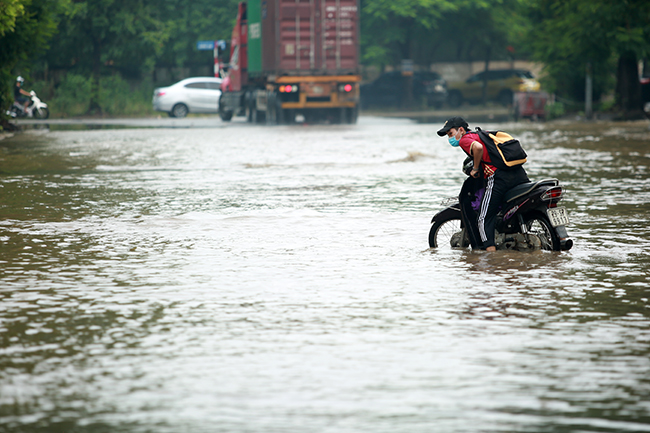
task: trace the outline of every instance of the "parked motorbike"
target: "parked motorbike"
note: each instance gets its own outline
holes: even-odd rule
[[[497,215],[495,227],[495,241],[497,250],[514,250],[525,251],[542,249],[555,251],[570,250],[574,243],[569,237],[565,226],[570,224],[566,208],[557,206],[563,195],[563,190],[557,179],[545,179],[540,181],[524,183],[515,187],[506,194],[503,205]],[[431,248],[449,247],[454,248],[465,248],[470,246],[469,236],[461,218],[461,205],[458,197],[453,197],[442,202],[442,205],[447,207],[432,218],[432,224],[429,235],[429,244]],[[465,161],[463,171],[467,174],[473,165],[473,161]],[[465,181],[463,191],[470,189],[464,187],[474,179],[470,177]],[[480,203],[480,197],[476,196],[471,198]]]
[[[14,118],[21,117],[32,117],[38,119],[47,119],[50,113],[47,104],[40,100],[34,91],[30,91],[31,100],[26,110],[22,104],[15,102],[13,104],[7,112],[8,115]]]

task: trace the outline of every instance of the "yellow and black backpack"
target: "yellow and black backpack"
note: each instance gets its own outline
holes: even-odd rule
[[[487,150],[489,156],[493,165],[499,169],[511,169],[524,164],[527,160],[527,155],[522,147],[520,142],[507,133],[502,131],[484,131],[477,127],[476,131]]]

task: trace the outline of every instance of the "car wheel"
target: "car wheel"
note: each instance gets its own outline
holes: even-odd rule
[[[177,103],[179,104],[174,105],[171,112],[173,116],[173,117],[180,118],[186,117],[189,112],[188,108],[185,104],[181,103]]]
[[[233,116],[234,113],[231,111],[221,111],[220,109],[219,113],[220,117],[222,120],[222,121],[227,122],[231,120]]]
[[[451,107],[456,108],[463,104],[463,97],[460,91],[454,90],[449,92],[448,98],[448,102]]]

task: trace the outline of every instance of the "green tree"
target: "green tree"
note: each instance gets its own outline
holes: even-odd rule
[[[53,42],[57,49],[49,51],[41,60],[47,68],[92,77],[91,98],[88,113],[102,113],[100,77],[117,74],[136,81],[150,76],[156,67],[183,67],[212,64],[212,52],[198,51],[195,43],[200,40],[229,39],[232,30],[237,9],[238,0],[195,0],[191,2],[184,0],[73,0],[70,12],[60,26],[60,31]]]
[[[518,52],[522,52],[521,35],[526,29],[525,22],[521,20],[517,12],[521,4],[520,0],[484,0],[464,4],[459,10],[445,14],[444,19],[439,31],[430,39],[433,46],[444,46],[448,48],[429,60],[432,61],[439,60],[474,61],[483,61],[485,70],[489,69],[490,62],[494,60],[503,60],[513,58],[512,50],[515,46]],[[483,103],[487,103],[487,80],[483,85]]]
[[[30,69],[32,59],[48,48],[48,41],[54,33],[59,19],[64,12],[68,4],[68,0],[0,0],[0,117],[4,115],[6,108],[13,99],[10,91],[15,79],[15,74],[19,72],[25,75]]]
[[[162,53],[156,58],[156,66],[173,67],[184,67],[208,64],[212,58],[212,52],[200,51],[196,50],[196,42],[202,40],[217,40],[222,39],[229,40],[235,23],[239,0],[223,0],[216,2],[212,0],[196,0],[189,2],[183,0],[167,1],[165,13],[169,20],[170,36],[162,48]]]
[[[493,59],[510,59],[513,53],[507,48],[515,46],[522,52],[522,36],[527,29],[527,22],[522,20],[518,12],[525,0],[408,0],[395,1],[385,0],[365,1],[362,7],[362,42],[363,60],[365,64],[395,65],[405,58],[413,59],[416,64],[428,65],[436,61],[484,61],[486,70]],[[485,82],[483,100],[487,99]]]
[[[66,18],[61,24],[61,30],[55,41],[58,50],[49,52],[45,59],[50,67],[74,71],[83,74],[89,74],[92,78],[89,113],[101,113],[100,96],[100,78],[105,71],[117,71],[127,75],[138,75],[144,70],[152,70],[156,57],[162,50],[170,35],[171,28],[164,15],[166,1],[162,0],[73,0],[72,6]]]
[[[624,113],[639,113],[641,109],[640,89],[637,65],[637,59],[650,55],[650,3],[643,0],[623,0],[612,2],[605,0],[536,0],[531,3],[527,12],[530,19],[535,24],[530,30],[528,38],[535,58],[544,63],[549,76],[551,89],[562,95],[578,100],[584,97],[584,82],[588,64],[593,72],[596,97],[608,89],[608,76],[616,74],[616,101]]]
[[[15,27],[15,22],[18,17],[23,15],[24,11],[24,6],[20,0],[2,0],[0,3],[0,37],[4,35],[8,31],[13,31]]]
[[[375,64],[382,65],[397,64],[403,59],[413,59],[422,42],[426,43],[426,39],[422,39],[423,35],[431,34],[438,26],[442,18],[444,12],[459,10],[458,3],[448,0],[363,0],[361,6],[361,24],[362,60],[367,64]]]
[[[507,46],[517,46],[518,51],[522,51],[521,36],[526,33],[528,21],[522,20],[519,11],[527,0],[404,0],[400,1],[378,0],[364,0],[361,14],[363,62],[367,64],[397,64],[403,58],[410,58],[423,65],[436,61],[463,61],[484,60],[494,58],[507,58],[510,54],[507,50]]]

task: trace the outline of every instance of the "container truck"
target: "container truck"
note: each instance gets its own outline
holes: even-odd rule
[[[359,71],[359,0],[251,0],[239,3],[236,24],[233,30],[229,50],[229,60],[219,72],[223,77],[219,107],[220,117],[227,122],[235,115],[245,115],[249,122],[291,123],[301,114],[307,122],[329,121],[333,123],[355,123],[358,117],[360,76]]]

